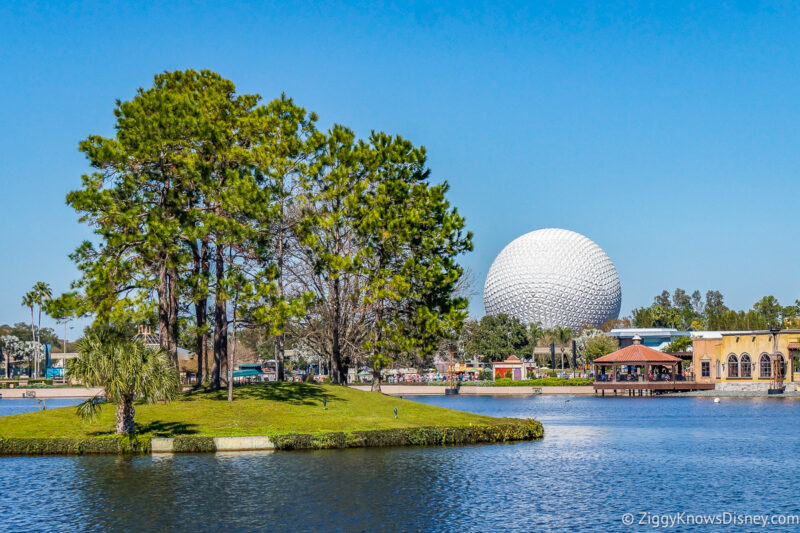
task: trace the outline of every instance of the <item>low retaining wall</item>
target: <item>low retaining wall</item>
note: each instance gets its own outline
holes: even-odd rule
[[[33,393],[33,397],[40,399],[59,398],[87,398],[94,397],[104,392],[102,388],[91,388],[70,387],[66,388],[24,388],[0,389],[0,397],[5,399],[29,397],[29,393]]]
[[[761,392],[766,393],[771,385],[769,382],[738,382],[730,381],[728,382],[716,382],[715,386],[715,390],[725,392],[743,392],[747,393],[756,392]],[[786,392],[796,392],[800,391],[800,383],[789,382],[784,384]]]
[[[113,436],[82,439],[72,439],[0,438],[0,455],[66,455],[101,454],[187,453],[268,450],[292,450],[361,447],[474,444],[479,443],[493,443],[541,439],[544,433],[542,425],[537,420],[519,419],[492,425],[482,425],[459,427],[423,427],[312,434],[291,434],[271,436],[223,437],[180,436],[172,438],[120,437]]]
[[[459,388],[459,394],[466,395],[531,395],[535,394],[572,395],[594,395],[594,388],[590,385],[588,386],[464,386]],[[445,395],[446,386],[382,384],[381,391],[385,394],[396,396],[435,395]],[[360,390],[367,391],[371,390],[371,385],[350,385],[350,387]]]

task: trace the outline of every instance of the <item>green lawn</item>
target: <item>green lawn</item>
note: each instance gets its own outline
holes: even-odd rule
[[[236,387],[234,403],[227,403],[227,391],[192,392],[169,404],[136,405],[136,422],[139,435],[158,437],[182,435],[212,436],[216,437],[260,435],[269,436],[293,433],[324,433],[427,426],[445,426],[454,427],[496,424],[504,420],[432,406],[375,393],[360,391],[340,386],[297,383],[271,383]],[[76,414],[75,406],[0,417],[0,438],[78,438],[111,435],[114,429],[115,406],[105,403],[99,417],[93,422],[83,422]],[[393,408],[398,408],[398,419],[394,418]],[[323,399],[327,400],[327,409],[323,411]]]

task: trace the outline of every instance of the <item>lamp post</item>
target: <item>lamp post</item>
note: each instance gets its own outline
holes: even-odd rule
[[[781,394],[784,392],[783,379],[783,370],[780,357],[778,353],[778,335],[780,331],[780,327],[774,326],[770,328],[773,339],[773,348],[771,357],[772,363],[772,374],[770,386],[767,394]]]

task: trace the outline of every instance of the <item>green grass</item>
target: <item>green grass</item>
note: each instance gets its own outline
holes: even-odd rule
[[[136,405],[136,423],[139,436],[164,437],[183,435],[224,437],[229,436],[272,436],[303,433],[312,434],[423,427],[462,427],[472,425],[494,425],[507,420],[448,409],[340,386],[299,383],[271,383],[236,387],[234,403],[226,402],[227,391],[192,392],[169,404]],[[75,406],[0,417],[0,438],[86,438],[113,435],[116,406],[112,404],[104,404],[98,419],[86,423],[77,416]],[[398,419],[394,418],[393,408],[398,408]],[[323,399],[327,401],[327,409],[323,411]]]

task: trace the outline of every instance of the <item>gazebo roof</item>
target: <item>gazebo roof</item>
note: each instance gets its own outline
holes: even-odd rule
[[[640,344],[634,344],[617,351],[598,358],[594,360],[594,364],[633,364],[637,363],[646,364],[667,364],[680,363],[681,359],[658,351]]]

